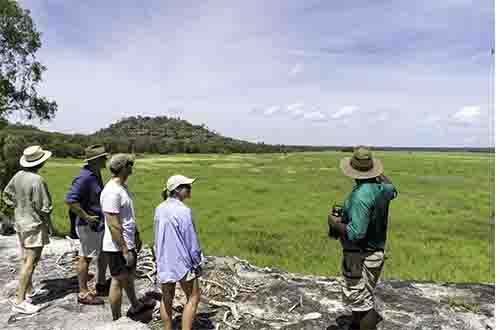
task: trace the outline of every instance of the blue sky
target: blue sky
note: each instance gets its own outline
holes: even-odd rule
[[[204,123],[210,128],[226,136],[270,143],[330,145],[450,146],[493,146],[493,92],[494,2],[481,0],[361,1],[211,1],[110,1],[22,0],[21,4],[32,11],[33,20],[43,35],[39,58],[48,68],[41,91],[58,102],[60,110],[53,121],[42,126],[47,129],[68,132],[90,133],[128,115],[166,115],[179,116],[196,124]]]

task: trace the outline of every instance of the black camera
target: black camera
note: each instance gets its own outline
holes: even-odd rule
[[[332,208],[332,215],[337,217],[341,217],[343,222],[344,211],[342,206],[338,205],[334,205]],[[330,225],[329,227],[329,237],[331,237],[335,239],[339,239],[339,235],[333,231],[332,227]]]

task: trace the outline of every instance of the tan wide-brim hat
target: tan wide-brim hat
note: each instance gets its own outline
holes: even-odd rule
[[[373,157],[371,151],[366,147],[356,147],[352,157],[347,157],[342,159],[340,163],[340,167],[344,174],[349,177],[356,179],[369,179],[377,177],[383,174],[383,165],[381,161]]]
[[[108,155],[103,145],[92,145],[85,149],[85,157],[84,161],[87,165],[89,161],[90,161],[103,157],[107,157]]]
[[[24,149],[23,155],[20,159],[20,165],[25,168],[29,168],[37,166],[43,163],[52,156],[52,152],[44,150],[39,146],[31,146]]]

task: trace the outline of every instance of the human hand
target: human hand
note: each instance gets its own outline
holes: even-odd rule
[[[197,265],[199,266],[195,267],[194,272],[196,276],[197,277],[201,277],[203,272],[202,267],[201,265]]]
[[[342,223],[342,218],[340,217],[335,216],[331,214],[327,216],[329,217],[328,218],[327,220],[329,225],[332,226],[335,224],[340,223]]]
[[[89,215],[88,214],[85,220],[90,223],[96,223],[96,224],[100,222],[100,220],[99,216]]]
[[[390,179],[384,174],[383,173],[379,175],[378,178],[377,178],[380,183],[391,183]]]
[[[135,264],[135,257],[133,253],[129,252],[128,252],[125,254],[124,255],[126,268],[127,267],[129,268],[134,266]]]

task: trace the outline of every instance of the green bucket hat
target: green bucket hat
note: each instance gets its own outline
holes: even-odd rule
[[[383,166],[381,161],[373,157],[372,153],[368,147],[360,146],[355,148],[352,157],[347,157],[341,160],[340,167],[344,174],[349,177],[356,179],[367,179],[374,178],[380,176],[383,172]]]
[[[92,160],[107,156],[108,154],[105,149],[104,146],[100,145],[91,145],[85,149],[85,157],[84,162],[87,163]]]

